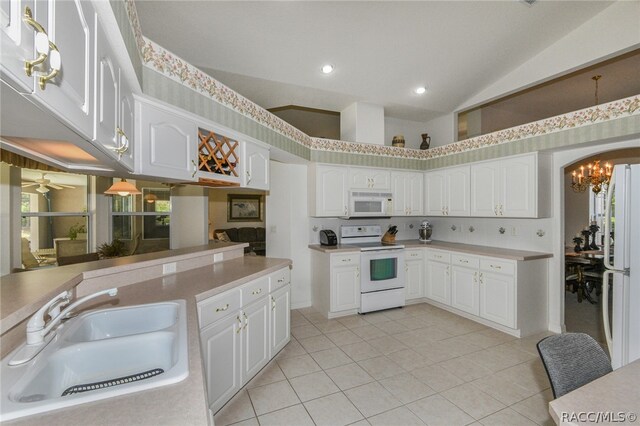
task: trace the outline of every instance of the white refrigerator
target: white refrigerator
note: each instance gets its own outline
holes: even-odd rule
[[[605,237],[604,258],[605,270],[603,282],[603,317],[606,337],[613,368],[618,368],[640,358],[640,165],[615,165],[607,194],[605,225],[604,229]],[[612,295],[611,313],[609,313],[609,283],[611,283]],[[614,231],[613,247],[608,237],[611,231]]]

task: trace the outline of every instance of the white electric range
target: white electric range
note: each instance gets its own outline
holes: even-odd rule
[[[346,244],[361,247],[361,297],[359,313],[363,313],[405,306],[405,289],[404,246],[397,244],[387,244],[380,242],[384,233],[380,225],[346,225],[340,227],[340,244]]]

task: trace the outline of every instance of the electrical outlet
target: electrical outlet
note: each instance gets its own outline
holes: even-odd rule
[[[515,226],[511,226],[510,229],[511,236],[516,236],[518,235],[517,228]]]
[[[176,269],[177,267],[176,262],[171,262],[173,263],[169,263],[163,264],[163,275],[172,274],[176,273]]]
[[[216,263],[221,262],[223,259],[223,254],[221,253],[215,253],[213,258],[213,262]]]

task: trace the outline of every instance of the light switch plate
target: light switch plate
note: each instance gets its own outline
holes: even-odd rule
[[[172,274],[176,273],[176,269],[177,267],[176,262],[173,262],[169,263],[163,264],[163,275]]]

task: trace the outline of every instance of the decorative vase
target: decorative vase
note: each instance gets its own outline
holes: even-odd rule
[[[589,247],[593,250],[599,250],[599,246],[596,243],[596,233],[599,231],[600,227],[596,224],[592,224],[589,228],[590,232],[591,230],[592,241]]]
[[[420,149],[423,150],[429,149],[431,140],[431,137],[427,134],[429,133],[423,133],[425,134],[421,134],[422,140],[422,142],[420,146]]]
[[[397,135],[393,137],[392,142],[392,146],[397,147],[405,147],[405,140],[403,135]]]

